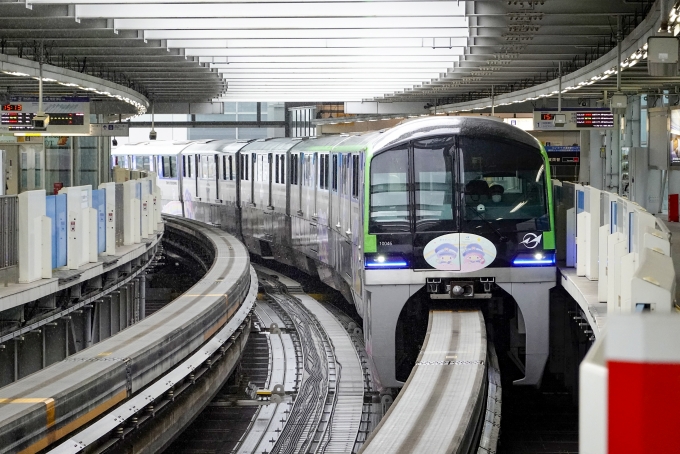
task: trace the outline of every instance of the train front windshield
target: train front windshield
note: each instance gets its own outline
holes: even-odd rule
[[[500,225],[515,224],[518,230],[549,230],[548,205],[546,198],[545,167],[542,155],[537,150],[512,144],[480,138],[472,138],[460,137],[460,147],[462,156],[461,169],[464,191],[464,207],[462,215],[464,220],[471,222],[482,220],[496,222]]]
[[[504,230],[523,231],[550,230],[549,223],[544,161],[539,150],[525,145],[508,143],[482,138],[460,137],[456,146],[456,137],[440,137],[415,142],[410,146],[404,146],[377,154],[371,161],[369,232],[374,233],[420,232],[467,231],[479,228],[488,228],[489,223]]]

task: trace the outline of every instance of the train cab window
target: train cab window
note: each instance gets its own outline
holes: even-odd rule
[[[374,233],[405,232],[410,231],[410,226],[408,202],[408,147],[403,147],[385,151],[378,154],[372,159],[370,171],[370,199],[369,222],[369,232]],[[353,156],[352,162],[353,170],[358,173],[358,156]],[[354,184],[352,191],[354,195]]]
[[[337,193],[338,187],[338,155],[334,154],[332,158],[332,190]]]
[[[448,230],[456,228],[454,220],[453,173],[453,160],[455,141],[449,136],[414,143],[413,148],[415,203],[415,212],[416,230],[420,231],[437,230]]]
[[[461,165],[464,177],[465,197],[464,219],[473,222],[481,219],[495,221],[512,221],[517,224],[529,221],[535,224],[528,228],[539,230],[546,230],[550,229],[547,206],[547,194],[543,158],[538,148],[532,148],[524,145],[507,143],[484,138],[475,138],[461,137],[460,144],[463,160]]]

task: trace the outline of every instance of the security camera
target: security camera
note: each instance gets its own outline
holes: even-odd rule
[[[114,137],[112,141],[112,145],[115,146],[119,145],[118,144],[118,142],[116,138]]]
[[[36,114],[32,119],[32,125],[34,129],[39,130],[45,130],[49,123],[50,119],[49,115],[47,114]]]
[[[155,130],[151,130],[149,134],[149,139],[152,140],[156,140],[157,138],[157,132]]]

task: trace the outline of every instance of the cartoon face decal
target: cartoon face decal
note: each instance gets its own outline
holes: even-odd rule
[[[492,242],[485,238],[477,235],[464,233],[452,233],[435,238],[426,245],[423,252],[425,260],[433,267],[440,270],[460,271],[465,272],[475,271],[484,268],[494,261],[496,257],[496,249]]]
[[[458,257],[458,247],[452,244],[448,243],[443,243],[435,248],[435,251],[437,258],[439,264],[449,266],[454,264],[454,260]]]
[[[483,265],[485,263],[484,252],[482,248],[478,244],[472,243],[466,247],[466,249],[463,254],[464,260],[467,264],[474,265],[479,264]]]

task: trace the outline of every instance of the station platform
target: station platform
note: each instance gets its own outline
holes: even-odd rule
[[[578,303],[586,317],[596,338],[600,337],[606,328],[607,316],[607,303],[599,300],[598,293],[598,280],[592,280],[584,276],[579,276],[575,267],[567,266],[564,260],[557,263],[558,275],[558,284],[567,291],[572,298]],[[656,216],[670,232],[671,257],[673,262],[676,279],[675,282],[680,282],[680,240],[672,241],[672,237],[680,235],[680,223],[669,222],[666,214],[660,214]],[[680,286],[675,286],[675,301],[680,301]],[[678,311],[677,304],[674,311]]]

